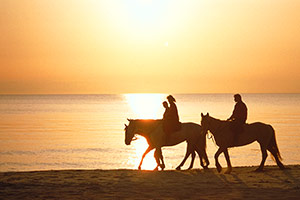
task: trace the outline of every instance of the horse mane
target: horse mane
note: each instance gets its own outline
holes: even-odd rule
[[[155,122],[162,121],[162,119],[130,119],[130,121],[137,121],[150,122]]]
[[[130,122],[132,122],[142,128],[147,130],[151,129],[150,130],[162,123],[162,119],[131,119]]]
[[[136,123],[139,123],[140,125],[140,123],[149,125],[154,124],[161,122],[162,122],[162,119],[132,119],[129,121],[132,121]]]
[[[209,115],[210,118],[216,121],[223,122],[228,122],[225,120],[223,120],[215,118]]]

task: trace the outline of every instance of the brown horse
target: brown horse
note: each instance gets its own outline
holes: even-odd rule
[[[232,167],[230,161],[228,150],[229,147],[241,146],[249,144],[256,141],[260,144],[262,155],[262,160],[259,167],[255,171],[263,171],[264,164],[267,157],[267,150],[270,151],[280,169],[285,169],[285,168],[281,161],[282,160],[277,144],[275,136],[275,132],[272,126],[270,125],[259,122],[244,125],[244,129],[243,133],[239,134],[237,139],[235,141],[233,133],[230,129],[230,124],[231,122],[219,120],[212,117],[207,113],[207,115],[203,115],[201,112],[201,125],[206,133],[208,129],[212,133],[219,148],[215,154],[215,159],[216,165],[218,172],[221,172],[222,168],[218,161],[218,157],[222,152],[224,153],[228,168],[225,173],[229,173],[232,171]]]
[[[172,146],[180,143],[186,140],[187,144],[187,149],[186,154],[183,160],[180,164],[176,169],[180,170],[180,169],[184,164],[189,155],[192,154],[192,161],[190,165],[189,169],[193,167],[193,164],[195,156],[195,151],[197,152],[200,158],[200,162],[202,167],[206,169],[209,164],[208,158],[206,152],[206,140],[205,135],[202,130],[202,128],[199,124],[191,123],[182,123],[182,127],[180,131],[175,132],[167,136],[165,134],[162,127],[162,120],[140,120],[142,119],[130,120],[128,119],[129,123],[127,126],[125,123],[125,144],[129,146],[131,142],[136,134],[138,134],[146,138],[149,145],[147,149],[144,153],[140,162],[138,169],[140,169],[144,158],[152,149],[155,149],[154,157],[155,157],[157,165],[156,170],[160,167],[163,170],[165,166],[162,154],[161,147],[166,146]]]

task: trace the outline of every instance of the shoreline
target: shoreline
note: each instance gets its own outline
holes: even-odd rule
[[[291,169],[287,170],[281,170],[276,166],[265,166],[265,171],[259,173],[254,171],[258,166],[240,167],[234,167],[231,174],[224,174],[224,168],[221,174],[214,167],[207,170],[199,169],[186,170],[178,171],[174,170],[154,171],[129,169],[95,170],[54,170],[18,172],[0,172],[0,199],[221,199],[296,199],[300,197],[300,165],[286,165]]]

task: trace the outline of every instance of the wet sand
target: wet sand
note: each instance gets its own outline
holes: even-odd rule
[[[289,170],[280,170],[275,166],[266,166],[265,171],[260,173],[254,172],[256,167],[235,167],[231,174],[218,173],[215,168],[206,170],[200,169],[177,171],[173,170],[159,171],[143,171],[122,169],[114,170],[69,170],[47,171],[19,172],[0,172],[0,199],[300,199],[300,165],[291,165]]]

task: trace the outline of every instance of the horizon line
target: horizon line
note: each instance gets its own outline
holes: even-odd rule
[[[196,92],[184,93],[172,93],[154,92],[130,92],[126,93],[126,92],[124,93],[4,93],[0,93],[0,96],[7,96],[12,95],[10,96],[17,95],[24,95],[22,96],[29,95],[27,96],[34,95],[41,95],[39,96],[46,95],[114,95],[133,94],[164,94],[181,95],[200,94],[237,94],[237,92],[210,92],[200,93]],[[300,92],[241,92],[238,94],[300,94]]]

